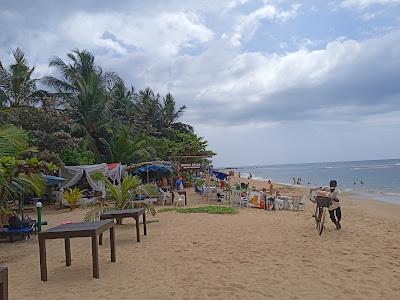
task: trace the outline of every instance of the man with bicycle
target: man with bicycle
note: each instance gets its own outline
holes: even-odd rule
[[[337,181],[335,180],[331,180],[329,186],[330,187],[325,187],[321,189],[328,192],[328,197],[331,198],[332,202],[330,206],[328,208],[330,216],[330,218],[335,225],[336,225],[336,229],[339,230],[341,229],[341,223],[340,225],[341,217],[341,209],[339,199],[340,190],[337,187]]]

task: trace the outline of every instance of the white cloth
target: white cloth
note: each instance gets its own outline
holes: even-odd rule
[[[66,181],[61,184],[61,188],[67,188],[72,186],[78,183],[81,178],[85,175],[87,180],[89,184],[93,190],[98,191],[102,193],[102,198],[106,197],[105,183],[104,180],[98,181],[93,180],[91,176],[97,172],[99,172],[106,176],[107,169],[107,165],[104,163],[100,164],[94,165],[70,166],[66,166],[60,169],[60,177],[67,179]]]

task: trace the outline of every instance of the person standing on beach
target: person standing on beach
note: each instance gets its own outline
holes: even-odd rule
[[[329,188],[324,188],[325,191],[326,189],[329,193],[328,197],[332,198],[332,203],[328,208],[330,216],[331,221],[336,225],[336,229],[339,230],[341,229],[341,223],[340,225],[341,217],[341,209],[339,199],[340,190],[337,187],[337,181],[335,180],[331,180],[329,186]]]
[[[274,188],[272,183],[271,180],[268,180],[268,192],[270,196],[273,196],[274,194]]]

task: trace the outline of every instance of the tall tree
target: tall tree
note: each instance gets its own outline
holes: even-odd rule
[[[94,152],[98,161],[104,160],[104,155],[109,152],[109,146],[105,141],[106,132],[104,128],[105,122],[104,115],[106,106],[110,96],[108,92],[111,88],[117,77],[114,73],[104,72],[100,67],[95,65],[95,60],[93,54],[85,50],[81,51],[75,50],[67,55],[71,63],[67,63],[58,57],[53,57],[50,61],[49,66],[54,68],[59,72],[60,78],[48,76],[43,79],[49,86],[57,91],[57,95],[62,101],[75,123],[75,132],[84,137],[90,150]]]
[[[37,80],[31,78],[35,68],[29,66],[24,54],[18,47],[13,53],[13,55],[15,62],[6,69],[0,61],[0,106],[10,106],[15,107],[29,105],[39,101],[44,94],[42,91],[37,90],[36,84]]]
[[[183,122],[178,122],[179,119],[183,114],[187,107],[184,105],[176,109],[176,103],[174,98],[169,92],[163,99],[163,104],[161,105],[161,109],[162,125],[164,129],[173,129],[181,131],[189,132],[193,132],[193,127],[187,124],[181,123]]]

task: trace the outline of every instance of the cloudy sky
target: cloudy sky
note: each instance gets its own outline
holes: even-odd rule
[[[12,49],[21,47],[36,68],[36,78],[49,74],[48,59],[53,56],[65,57],[67,52],[76,48],[89,50],[94,53],[98,64],[108,71],[116,71],[128,83],[139,89],[149,86],[162,94],[170,91],[180,104],[186,104],[188,108],[184,120],[195,126],[197,133],[206,138],[217,155],[214,165],[221,166],[395,158],[400,158],[400,0],[338,0],[334,1],[246,0],[216,0],[80,1],[12,1],[0,0],[0,60],[7,65],[11,60]]]

